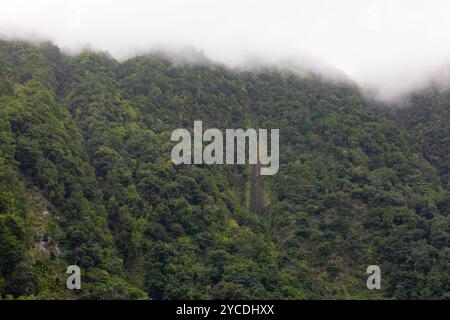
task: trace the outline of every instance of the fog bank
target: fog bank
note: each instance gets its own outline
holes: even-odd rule
[[[0,34],[12,37],[48,39],[66,51],[76,52],[86,47],[110,52],[115,58],[122,59],[156,48],[182,48],[186,46],[199,50],[210,59],[224,63],[232,67],[240,67],[257,63],[283,64],[285,60],[303,64],[305,69],[317,69],[321,73],[327,72],[326,65],[332,66],[328,70],[340,70],[362,86],[386,100],[392,99],[424,84],[432,75],[439,74],[444,66],[450,66],[450,1],[444,0],[425,1],[421,0],[376,1],[370,0],[319,1],[209,0],[162,0],[158,1],[120,0],[39,0],[35,1],[15,0],[3,0],[0,6]]]

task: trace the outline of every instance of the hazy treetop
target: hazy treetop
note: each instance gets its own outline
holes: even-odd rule
[[[157,47],[177,49],[187,46],[204,52],[207,57],[234,66],[256,61],[275,63],[288,59],[310,64],[314,61],[322,61],[344,72],[362,85],[381,90],[383,96],[388,97],[401,93],[417,86],[440,68],[450,64],[450,2],[446,0],[407,0],[389,1],[385,0],[307,1],[222,0],[218,1],[202,0],[109,1],[105,0],[39,0],[35,1],[15,0],[4,0],[1,5],[0,16],[0,35],[47,39],[69,51],[76,51],[86,47],[108,51],[117,58],[125,58],[138,52]]]

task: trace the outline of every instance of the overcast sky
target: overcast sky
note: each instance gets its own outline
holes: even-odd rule
[[[51,40],[63,49],[75,50],[88,45],[93,49],[106,50],[118,58],[125,58],[139,50],[146,50],[158,46],[182,47],[189,46],[202,51],[210,58],[233,66],[240,64],[255,56],[272,61],[309,55],[336,67],[361,84],[380,88],[387,94],[409,89],[417,84],[440,66],[450,64],[450,0],[354,0],[340,1],[316,0],[312,1],[216,0],[85,0],[0,0],[0,35],[25,37],[36,36]]]

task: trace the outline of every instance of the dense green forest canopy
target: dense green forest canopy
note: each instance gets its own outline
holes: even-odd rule
[[[0,40],[0,297],[31,299],[326,299],[437,299],[450,298],[449,266],[450,256],[450,92],[432,87],[411,94],[409,108],[393,111],[382,109],[364,99],[358,87],[352,83],[328,81],[313,75],[299,75],[274,68],[238,71],[213,63],[185,63],[160,54],[142,55],[120,63],[105,53],[85,52],[70,57],[50,43],[35,44]],[[205,127],[214,128],[278,128],[280,132],[280,170],[275,176],[256,178],[253,166],[172,165],[170,133],[177,128],[191,128],[194,120],[202,120]],[[82,269],[82,290],[72,292],[66,288],[66,267],[75,264]],[[381,266],[382,290],[368,290],[366,268],[373,264]]]

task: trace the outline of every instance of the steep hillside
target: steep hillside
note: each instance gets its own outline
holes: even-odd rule
[[[387,114],[364,101],[355,85],[344,82],[330,82],[311,75],[301,76],[271,68],[240,72],[209,62],[188,64],[157,54],[136,57],[120,63],[104,53],[85,52],[75,56],[66,56],[50,43],[35,45],[0,40],[0,296],[31,298],[217,299],[432,298],[447,298],[450,291],[448,280],[450,194],[445,179],[448,168],[436,158],[445,159],[449,139],[438,125],[422,134],[422,119],[408,125],[413,135]],[[278,174],[260,179],[251,165],[174,165],[170,159],[172,131],[178,128],[192,129],[194,120],[201,120],[207,128],[280,128],[280,169]],[[79,264],[83,273],[83,289],[76,293],[65,289],[65,266]],[[370,292],[366,287],[366,267],[375,263],[382,268],[383,290]],[[415,140],[423,135],[444,145],[438,152],[418,150]]]
[[[441,178],[442,183],[449,191],[450,187],[450,104],[450,92],[448,85],[444,86],[437,84],[431,84],[427,88],[416,92],[411,95],[408,100],[408,106],[404,109],[400,109],[397,113],[400,122],[404,124],[408,132],[411,133],[413,140],[417,148],[424,158],[436,167]]]

